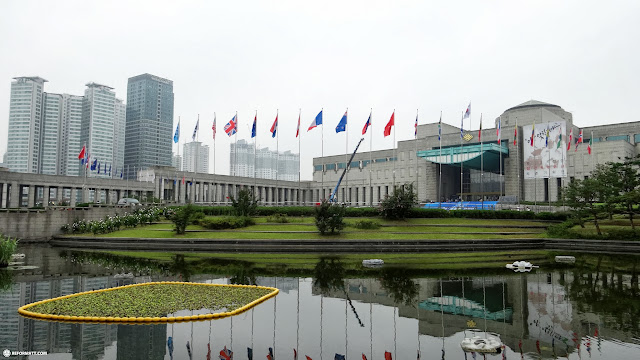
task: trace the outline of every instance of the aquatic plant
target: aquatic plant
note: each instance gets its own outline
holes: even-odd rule
[[[4,235],[0,234],[0,267],[7,267],[12,255],[16,252],[17,248],[18,239],[16,238],[5,237]]]

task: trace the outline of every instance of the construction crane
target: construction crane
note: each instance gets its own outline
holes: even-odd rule
[[[339,179],[333,191],[330,196],[329,201],[330,202],[336,202],[337,198],[336,196],[340,185],[343,178],[349,169],[352,161],[360,145],[364,139],[365,138],[361,138],[354,150],[349,160],[346,165],[344,170]]]

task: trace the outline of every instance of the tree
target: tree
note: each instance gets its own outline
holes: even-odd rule
[[[327,233],[334,234],[339,234],[340,232],[345,226],[344,220],[343,220],[346,210],[344,206],[323,200],[321,204],[315,208],[315,223],[322,236]]]
[[[598,215],[602,212],[602,208],[597,203],[601,201],[604,184],[600,182],[597,178],[589,178],[582,180],[575,180],[569,183],[564,194],[566,203],[574,212],[582,227],[584,219],[589,216],[593,216],[598,235],[602,235],[598,221]]]
[[[636,207],[640,202],[640,176],[638,173],[638,167],[640,164],[640,157],[635,159],[628,159],[623,163],[614,163],[610,165],[612,174],[614,179],[608,184],[616,189],[616,194],[607,200],[613,207],[617,207],[621,213],[628,215],[633,231],[635,227],[633,220],[637,211]]]
[[[239,190],[237,195],[238,197],[237,199],[232,196],[228,196],[232,202],[232,206],[234,209],[236,216],[250,216],[254,214],[256,210],[257,206],[257,201],[252,191],[246,188],[241,188],[243,189]]]
[[[417,204],[417,197],[413,188],[413,183],[394,187],[393,195],[385,197],[381,204],[381,215],[386,218],[391,219],[405,219],[411,209]]]
[[[191,222],[198,212],[195,206],[188,204],[188,205],[178,208],[171,217],[171,219],[174,224],[174,230],[178,234],[184,234],[186,230],[186,226],[191,223]]]

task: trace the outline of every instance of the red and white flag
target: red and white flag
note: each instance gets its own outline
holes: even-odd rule
[[[299,135],[300,125],[300,115],[299,113],[299,117],[297,125],[296,134],[296,139]]]
[[[216,134],[216,117],[214,113],[214,119],[212,127],[213,135],[213,140],[215,140]]]
[[[569,137],[568,141],[567,150],[570,150],[571,146],[571,143],[573,139],[573,128],[571,128],[570,131]]]

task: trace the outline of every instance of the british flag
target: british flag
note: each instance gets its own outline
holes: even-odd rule
[[[219,359],[222,360],[232,360],[233,358],[233,352],[230,350],[226,348],[226,345],[223,350],[220,351]]]
[[[235,135],[237,131],[237,121],[236,119],[237,115],[236,115],[225,125],[224,130],[227,134],[229,136]]]

